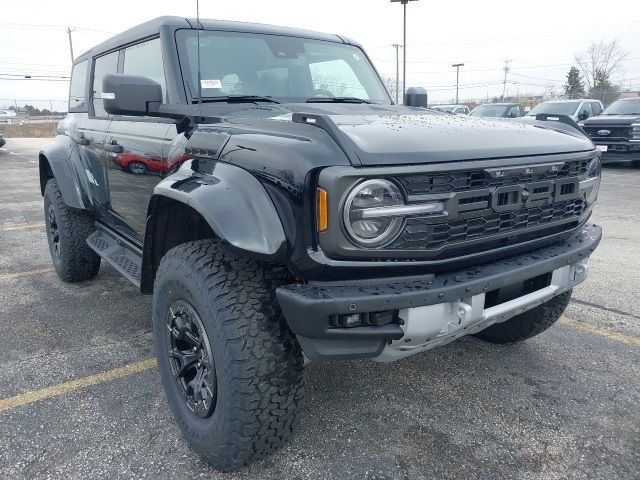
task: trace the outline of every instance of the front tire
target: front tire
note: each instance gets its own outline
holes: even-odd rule
[[[127,166],[127,170],[131,173],[135,175],[143,175],[147,173],[147,167],[144,163],[133,161],[134,162],[130,162]]]
[[[541,305],[516,316],[504,322],[494,324],[483,330],[475,334],[476,337],[491,343],[513,343],[523,341],[541,333],[554,324],[560,317],[568,305],[572,292],[570,290],[555,297]]]
[[[284,321],[275,296],[275,288],[282,279],[282,272],[236,255],[214,240],[204,240],[177,246],[164,255],[157,272],[154,286],[153,325],[158,364],[169,405],[186,440],[208,463],[221,470],[235,469],[275,450],[285,442],[292,432],[303,394],[303,360],[300,347]]]
[[[44,212],[48,243],[55,271],[62,280],[68,282],[81,282],[95,277],[99,271],[101,258],[86,244],[87,237],[95,231],[95,222],[91,216],[85,212],[69,208],[64,202],[56,180],[51,178],[46,185],[44,195]]]

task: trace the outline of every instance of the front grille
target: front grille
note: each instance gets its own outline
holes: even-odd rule
[[[489,237],[509,233],[518,234],[521,230],[549,225],[550,229],[543,230],[542,236],[559,232],[571,227],[563,224],[559,230],[551,225],[562,221],[578,220],[585,210],[585,202],[581,199],[574,199],[568,201],[509,212],[496,213],[489,209],[477,211],[467,218],[436,223],[433,218],[425,217],[419,217],[407,219],[404,229],[397,239],[385,248],[399,250],[437,250],[445,246],[454,248],[457,243],[461,244],[478,239],[486,238],[490,242]],[[512,236],[508,236],[498,243],[509,244],[517,240]],[[464,253],[473,253],[469,248],[465,246]],[[530,235],[529,239],[535,238],[541,235]],[[486,244],[481,249],[487,249]]]
[[[399,176],[396,178],[402,185],[410,197],[415,195],[434,194],[457,192],[483,188],[557,179],[582,175],[587,171],[589,160],[567,161],[559,171],[549,171],[544,173],[528,174],[493,178],[481,170],[475,170],[456,172],[414,174]]]
[[[629,138],[630,128],[629,126],[617,127],[597,126],[591,127],[585,126],[584,129],[588,136],[594,139],[606,140],[607,139],[621,138],[625,139]],[[598,132],[602,130],[608,130],[610,133],[607,135],[599,135]]]

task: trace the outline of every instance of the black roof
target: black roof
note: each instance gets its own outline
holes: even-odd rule
[[[74,60],[74,64],[90,56],[117,48],[125,44],[150,36],[157,35],[162,27],[167,27],[177,29],[185,28],[190,29],[195,29],[198,21],[194,18],[188,18],[169,16],[162,16],[140,24],[110,38],[82,54]],[[293,36],[321,40],[345,43],[356,43],[344,37],[308,30],[262,24],[255,23],[218,20],[200,19],[201,28],[207,30],[236,31],[251,33],[273,34]]]

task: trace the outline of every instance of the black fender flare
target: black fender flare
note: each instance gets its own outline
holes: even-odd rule
[[[85,209],[91,209],[95,199],[103,195],[99,192],[105,189],[105,180],[101,160],[97,157],[92,162],[96,164],[91,166],[92,159],[83,155],[77,143],[70,137],[66,135],[58,135],[39,152],[39,162],[41,193],[44,194],[44,188],[51,173],[55,177],[62,194],[65,204],[72,208]]]
[[[162,196],[184,203],[200,214],[217,236],[234,247],[257,255],[263,258],[269,258],[280,254],[286,246],[287,241],[280,217],[267,191],[257,178],[249,172],[237,166],[222,162],[213,162],[210,173],[195,172],[193,165],[199,161],[193,160],[185,163],[177,173],[166,178],[154,188],[153,197]],[[153,218],[154,212],[149,210],[147,218]],[[153,200],[149,205],[157,205]]]

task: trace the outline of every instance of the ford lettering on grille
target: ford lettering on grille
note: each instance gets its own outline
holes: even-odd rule
[[[531,182],[463,192],[453,192],[449,198],[447,212],[449,218],[457,218],[461,213],[489,208],[498,213],[518,210],[571,200],[579,197],[579,179],[574,177],[560,179]]]

